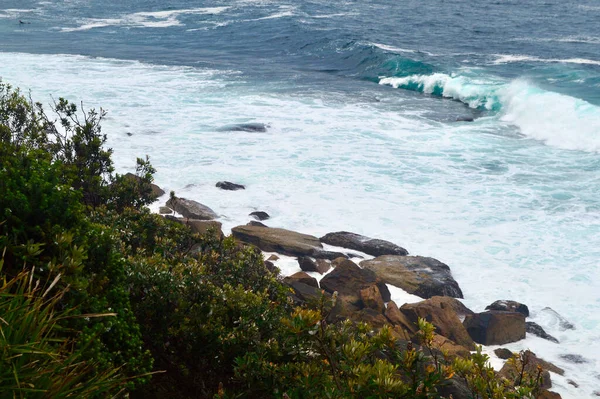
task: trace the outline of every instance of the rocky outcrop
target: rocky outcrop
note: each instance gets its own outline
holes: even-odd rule
[[[202,235],[204,235],[210,232],[214,233],[216,237],[221,238],[224,236],[222,229],[222,223],[217,221],[193,220],[187,220],[186,224],[190,226],[191,230],[195,233]]]
[[[391,323],[396,326],[400,327],[408,332],[410,336],[417,332],[417,326],[402,313],[394,301],[389,301],[385,310],[384,314]]]
[[[540,325],[534,322],[526,322],[526,331],[527,333],[535,335],[539,337],[550,341],[558,344],[559,343],[558,339],[547,333],[546,332]]]
[[[317,237],[284,229],[245,225],[234,227],[232,231],[233,236],[240,241],[255,245],[260,249],[267,252],[275,252],[286,255],[293,256],[312,256],[323,251],[322,246]]]
[[[385,240],[375,239],[349,232],[342,231],[340,232],[329,233],[319,239],[323,243],[340,247],[352,249],[366,253],[373,256],[390,255],[408,255],[408,253],[405,249]]]
[[[375,274],[371,270],[362,269],[352,261],[346,260],[336,262],[337,266],[328,274],[323,277],[320,282],[320,286],[326,291],[332,293],[337,291],[340,297],[344,297],[350,304],[361,307],[360,291],[373,285],[377,285],[384,300],[387,295],[389,298],[389,291],[385,285],[380,282]],[[388,292],[385,295],[384,290]]]
[[[494,350],[494,354],[499,358],[505,360],[507,360],[513,357],[513,352],[506,348],[499,348]]]
[[[475,350],[475,344],[467,331],[463,325],[458,315],[453,308],[453,306],[447,304],[443,301],[429,299],[416,303],[403,305],[400,310],[412,323],[417,324],[419,318],[422,318],[433,324],[435,328],[435,332],[470,350]]]
[[[484,308],[487,310],[505,311],[512,312],[517,312],[522,313],[525,317],[529,317],[529,310],[527,306],[518,302],[509,300],[498,300]]]
[[[151,190],[151,197],[155,199],[165,194],[165,191],[161,189],[158,185],[152,183],[150,184]],[[142,178],[132,173],[126,173],[124,176],[125,178],[130,179],[136,182],[140,183],[142,182]]]
[[[249,214],[249,216],[251,216],[261,221],[266,220],[270,218],[270,215],[267,213],[263,211],[254,211]]]
[[[539,358],[532,352],[527,350],[522,354],[522,358],[525,369],[525,371],[531,375],[537,375],[538,371],[538,365],[542,370],[542,380],[541,387],[548,390],[552,385],[551,378],[549,371],[562,375],[564,374],[564,370],[556,366],[551,363]],[[510,381],[514,381],[515,376],[519,375],[514,364],[510,362],[506,362],[502,368],[498,373],[498,376],[502,378],[506,378]]]
[[[400,256],[387,255],[364,261],[359,264],[364,268],[372,271],[384,282],[396,286],[403,289],[409,293],[425,298],[430,298],[433,296],[447,296],[461,298],[463,297],[462,291],[452,276],[449,267],[443,263],[433,258],[417,256]]]
[[[209,220],[216,219],[218,216],[213,210],[206,206],[196,201],[183,198],[171,197],[167,202],[167,206],[179,213],[185,217],[190,219],[205,220]]]
[[[298,257],[298,262],[301,269],[306,272],[317,272],[321,274],[325,274],[331,267],[331,262],[327,260],[323,259],[316,259],[309,257]]]
[[[521,340],[526,337],[525,316],[517,312],[488,311],[466,316],[463,323],[468,333],[475,342],[485,345],[500,345]]]
[[[227,181],[220,181],[216,183],[216,187],[221,189],[224,190],[232,191],[243,190],[245,189],[245,186]]]
[[[309,276],[307,273],[303,272],[298,272],[294,274],[286,277],[285,277],[283,281],[287,284],[290,285],[294,282],[299,282],[312,287],[319,288],[319,285],[317,281],[314,277]]]
[[[385,309],[385,306],[379,290],[376,285],[372,285],[368,287],[360,290],[360,297],[362,304],[365,308],[369,308],[375,310],[381,315]]]

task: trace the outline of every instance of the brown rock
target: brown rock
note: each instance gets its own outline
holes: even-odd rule
[[[407,330],[410,335],[412,335],[417,332],[418,329],[416,325],[407,318],[399,309],[394,301],[389,301],[387,307],[384,314],[393,325],[400,327],[405,330]]]
[[[526,351],[522,353],[521,358],[525,367],[525,371],[531,375],[537,375],[539,365],[542,369],[542,382],[541,387],[546,389],[552,386],[550,375],[548,371],[556,372],[561,375],[564,374],[564,371],[551,363],[539,358],[531,351]],[[499,376],[506,378],[510,381],[515,382],[518,377],[517,368],[509,362],[507,362],[498,373]]]
[[[190,226],[191,230],[195,233],[202,235],[204,235],[212,231],[218,238],[222,238],[224,235],[222,231],[222,223],[217,221],[193,220],[187,220],[186,224]]]
[[[369,308],[365,308],[359,311],[355,312],[350,315],[350,319],[356,322],[364,322],[375,328],[380,328],[389,323],[385,316],[384,316],[379,312],[373,309]]]
[[[451,358],[453,358],[458,356],[462,357],[466,357],[470,355],[470,351],[468,349],[461,345],[456,344],[455,342],[439,334],[434,333],[433,342],[433,347],[438,349],[445,353]]]
[[[500,345],[521,340],[525,338],[526,327],[525,324],[525,317],[522,313],[512,312],[488,311],[471,315],[467,315],[463,323],[468,333],[475,342],[485,345]]]
[[[317,272],[321,274],[325,274],[331,267],[331,263],[324,259],[316,259],[309,257],[298,257],[298,262],[301,270],[308,272]]]
[[[426,300],[416,303],[403,305],[399,310],[412,322],[417,324],[420,317],[435,325],[435,332],[470,350],[475,350],[475,344],[465,328],[456,312],[454,311],[453,306],[448,305],[447,303],[436,298]]]
[[[405,249],[385,240],[376,239],[349,232],[343,232],[338,232],[330,233],[320,238],[321,242],[331,245],[352,249],[366,253],[373,256],[390,255],[408,255],[408,253]]]
[[[232,228],[232,235],[239,240],[256,246],[260,249],[267,252],[275,252],[286,255],[293,256],[312,256],[323,251],[319,239],[313,236],[279,228],[270,228],[258,226],[251,226],[245,225]]]
[[[425,298],[430,298],[437,295],[442,296],[448,296],[462,298],[463,295],[458,284],[453,278],[449,267],[436,259],[417,256],[402,256],[384,255],[371,260],[362,261],[360,264],[363,268],[371,270],[384,282],[399,287],[412,294]]]
[[[168,207],[164,206],[160,206],[159,209],[159,214],[163,215],[168,214],[172,214],[173,212],[173,210]]]
[[[271,254],[267,260],[270,261],[276,261],[280,259],[277,255],[273,254],[272,256]]]
[[[310,276],[306,273],[301,271],[294,274],[286,277],[284,278],[284,282],[289,285],[293,282],[300,282],[307,285],[317,288],[319,288],[319,286],[318,282],[315,278]]]
[[[537,397],[536,399],[562,399],[561,395],[557,393],[543,389]],[[600,393],[599,395],[596,396],[600,396]]]
[[[377,311],[381,313],[385,310],[385,306],[379,290],[375,284],[364,289],[360,290],[360,297],[365,308],[369,308]]]
[[[166,205],[182,215],[186,218],[200,220],[209,220],[217,218],[218,216],[213,210],[206,206],[196,201],[183,198],[172,197],[168,200]]]
[[[494,352],[498,358],[505,360],[507,360],[513,357],[513,352],[506,348],[497,348],[499,349],[495,349]]]
[[[344,298],[350,303],[356,306],[362,306],[362,302],[360,298],[360,290],[378,284],[377,278],[373,272],[361,268],[353,262],[346,259],[343,261],[337,262],[338,265],[328,274],[323,277],[320,282],[322,288],[326,291],[332,293],[337,291],[339,296]]]
[[[529,310],[527,306],[521,303],[515,301],[509,300],[497,300],[491,304],[486,307],[485,310],[492,310],[513,312],[517,312],[522,313],[525,317],[529,317]]]

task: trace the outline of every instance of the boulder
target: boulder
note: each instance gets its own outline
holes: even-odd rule
[[[278,255],[273,254],[272,255],[271,254],[267,260],[270,261],[276,261],[280,259]]]
[[[494,350],[494,354],[499,358],[505,360],[507,360],[513,357],[513,355],[514,355],[512,351],[506,348],[499,348]]]
[[[525,317],[522,313],[514,312],[488,311],[485,312],[467,315],[463,323],[468,333],[475,342],[485,345],[500,345],[521,340],[526,337]]]
[[[152,197],[156,199],[157,198],[165,194],[165,191],[155,184],[151,183],[150,185],[151,189],[151,193]],[[139,183],[142,181],[142,178],[132,173],[125,173],[124,177],[135,181]]]
[[[475,344],[467,331],[463,325],[458,315],[454,310],[452,306],[448,305],[442,301],[429,299],[423,301],[411,304],[405,304],[399,309],[411,322],[417,325],[420,317],[435,325],[435,332],[470,350],[475,350]]]
[[[389,323],[386,318],[386,317],[376,310],[369,308],[364,308],[364,309],[351,313],[349,319],[358,322],[362,322],[366,323],[375,328],[380,328]]]
[[[330,296],[322,290],[311,285],[305,284],[299,281],[292,281],[288,284],[293,290],[294,294],[293,294],[292,298],[297,305],[309,302],[317,302],[322,295]]]
[[[385,306],[379,290],[375,284],[364,289],[360,290],[360,296],[362,303],[365,308],[369,308],[377,311],[382,314],[385,309]]]
[[[439,387],[438,392],[440,398],[465,399],[472,399],[473,395],[467,384],[464,379],[459,377],[458,375],[455,375],[444,384]]]
[[[239,240],[256,246],[263,251],[268,252],[275,252],[286,255],[293,256],[311,256],[322,253],[322,245],[318,239],[313,236],[279,228],[272,228],[257,226],[251,226],[245,225],[232,228],[232,235]]]
[[[280,270],[278,267],[274,265],[274,263],[268,260],[267,260],[263,262],[268,271],[277,276],[280,274]]]
[[[493,310],[500,311],[517,312],[522,313],[525,317],[529,317],[529,310],[527,306],[518,302],[509,300],[497,300],[491,304],[486,307],[485,310]]]
[[[249,214],[249,216],[252,216],[261,221],[266,220],[270,218],[270,216],[268,213],[261,211],[254,211]]]
[[[383,282],[396,286],[403,289],[409,293],[425,298],[430,298],[433,296],[446,296],[462,298],[463,294],[458,284],[453,278],[449,267],[443,263],[433,258],[417,256],[401,256],[385,255],[369,260],[362,261],[360,264],[363,268],[373,271]]]
[[[545,389],[543,389],[538,395],[536,398],[537,399],[562,399],[562,396],[559,394],[555,392],[549,391]],[[600,393],[599,395],[596,396],[600,396]]]
[[[350,304],[360,307],[362,303],[360,296],[360,291],[365,288],[375,285],[380,285],[376,275],[371,271],[362,269],[352,261],[345,260],[342,262],[338,262],[337,266],[329,273],[322,278],[320,282],[321,288],[330,293],[338,292],[339,297],[345,297]]]
[[[160,206],[159,209],[159,214],[163,215],[168,214],[172,214],[173,212],[173,210],[168,207],[164,206]]]
[[[390,255],[408,255],[408,253],[405,249],[385,240],[375,239],[349,232],[342,231],[340,232],[329,233],[320,238],[321,242],[331,245],[352,249],[366,253],[373,256]]]
[[[538,366],[543,370],[542,375],[542,382],[541,387],[545,389],[552,387],[551,378],[549,372],[550,371],[554,372],[560,375],[564,375],[564,370],[556,366],[551,363],[539,358],[532,352],[527,350],[522,353],[521,358],[525,367],[525,371],[531,375],[537,375],[538,371]],[[498,377],[502,377],[514,382],[518,375],[515,365],[510,362],[506,362],[502,368],[498,373]]]
[[[185,217],[190,219],[205,220],[209,220],[217,218],[218,216],[213,210],[206,206],[193,200],[183,198],[173,197],[168,200],[166,205],[172,209],[179,213]]]
[[[436,333],[434,333],[433,340],[433,347],[437,348],[448,355],[450,358],[459,357],[466,357],[470,355],[470,351],[462,345],[459,345],[454,342],[446,337]]]
[[[580,387],[578,386],[580,385],[576,382],[570,379],[566,381],[568,382],[567,383],[572,386],[576,388]]]
[[[223,190],[234,191],[240,190],[244,190],[246,186],[226,181],[220,181],[216,183],[216,187],[217,187]]]
[[[222,223],[217,221],[195,220],[187,220],[186,224],[190,226],[191,230],[195,233],[202,235],[204,235],[212,231],[216,237],[220,238],[224,237],[222,230]]]
[[[325,274],[331,267],[331,263],[324,259],[316,259],[309,257],[298,257],[298,262],[301,269],[306,272],[317,272],[321,274]]]
[[[253,220],[247,223],[248,226],[252,226],[267,227],[268,227],[267,225],[263,224],[264,223],[257,221]]]
[[[417,326],[404,315],[399,309],[394,301],[390,301],[387,305],[384,314],[387,318],[392,324],[405,330],[411,335],[415,334],[418,330]]]
[[[317,280],[306,273],[301,271],[289,276],[285,277],[283,281],[290,286],[292,282],[299,282],[312,287],[319,288],[319,285]]]
[[[558,344],[560,342],[556,338],[547,333],[546,332],[541,326],[534,322],[526,322],[526,331],[527,333],[535,335],[539,337],[550,341]]]
[[[566,361],[576,364],[582,364],[590,362],[582,356],[577,354],[562,354],[564,355],[560,355],[560,358]]]
[[[269,125],[262,123],[238,123],[240,124],[235,124],[221,127],[217,131],[247,132],[266,132]]]

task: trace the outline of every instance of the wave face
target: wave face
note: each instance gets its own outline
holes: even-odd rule
[[[432,256],[449,264],[464,293],[466,305],[478,312],[497,299],[513,299],[528,304],[534,320],[562,342],[558,345],[534,338],[508,345],[510,350],[530,349],[567,370],[565,377],[553,377],[554,388],[566,399],[590,398],[597,389],[600,370],[600,273],[600,179],[600,55],[597,6],[591,1],[533,0],[527,1],[405,0],[400,13],[392,0],[329,2],[321,0],[169,0],[70,1],[2,0],[0,4],[0,78],[31,92],[33,98],[47,104],[61,95],[87,107],[104,107],[109,113],[103,124],[119,172],[131,171],[136,157],[148,154],[157,170],[157,185],[201,201],[223,215],[224,229],[247,222],[249,212],[262,209],[272,215],[271,224],[321,236],[330,231],[347,230],[396,242],[418,255]],[[241,123],[268,124],[267,132],[223,132],[223,127]],[[577,326],[577,331],[561,331],[556,320],[541,310],[548,305]],[[229,195],[213,187],[221,179],[246,184],[248,189]],[[560,354],[580,354],[590,361],[583,365],[567,363]],[[578,382],[579,389],[568,384],[567,378]]]

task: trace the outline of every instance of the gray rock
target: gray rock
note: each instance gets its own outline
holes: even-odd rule
[[[535,335],[539,337],[550,341],[558,344],[559,342],[556,338],[547,333],[546,332],[540,325],[534,322],[526,322],[526,331],[527,333]]]
[[[160,206],[159,209],[159,214],[163,215],[168,214],[172,214],[173,212],[173,210],[168,207],[164,206]]]
[[[564,354],[559,357],[566,361],[576,364],[582,364],[590,362],[582,356],[577,354]]]
[[[249,214],[249,216],[252,216],[261,221],[266,220],[270,218],[270,215],[267,213],[263,211],[254,211]]]
[[[513,352],[506,348],[497,348],[499,349],[495,349],[494,352],[498,358],[505,360],[507,360],[513,357]]]
[[[564,331],[565,330],[574,330],[575,326],[556,311],[549,307],[546,307],[541,310],[541,312],[549,315],[553,318],[555,322],[558,322],[560,329]]]
[[[182,198],[173,197],[168,200],[166,205],[182,215],[187,218],[201,220],[209,220],[217,218],[218,216],[214,211],[207,206],[193,200]]]
[[[258,221],[253,220],[247,223],[248,226],[252,226],[267,227],[269,227],[263,223],[262,223]]]
[[[434,296],[448,296],[458,298],[463,298],[463,294],[458,284],[453,278],[449,267],[445,264],[433,258],[417,256],[400,256],[387,255],[364,261],[359,264],[364,268],[372,271],[384,282],[399,287],[412,294],[425,298],[430,298]]]
[[[529,310],[527,306],[521,303],[515,301],[509,300],[497,300],[490,305],[485,308],[487,310],[508,311],[513,312],[517,312],[522,313],[525,317],[529,317]]]
[[[219,128],[218,131],[246,132],[266,132],[269,125],[262,123],[240,123],[238,124],[230,125]]]
[[[299,257],[298,262],[301,269],[306,272],[317,272],[323,274],[327,272],[331,267],[331,262],[324,259],[314,259],[310,257]]]
[[[319,288],[319,284],[315,278],[310,276],[306,273],[301,271],[294,274],[290,276],[285,277],[283,281],[287,284],[290,285],[294,282],[298,282],[317,288]]]
[[[223,190],[233,191],[240,190],[244,190],[246,186],[226,181],[220,181],[216,183],[216,187],[217,187]]]
[[[354,233],[342,231],[340,232],[329,233],[320,238],[321,242],[331,245],[352,249],[366,253],[373,256],[390,255],[408,255],[408,253],[405,249],[385,240],[371,238]]]
[[[518,341],[525,338],[526,334],[525,317],[522,313],[515,312],[488,311],[479,313],[471,315],[467,315],[463,323],[467,331],[473,340],[478,343],[484,345],[500,345]]]
[[[317,257],[316,254],[320,254],[323,250],[320,242],[317,238],[313,236],[279,228],[272,228],[257,226],[251,226],[245,225],[232,228],[232,235],[240,241],[254,245],[263,251],[268,252],[274,252],[291,256],[306,256]]]

